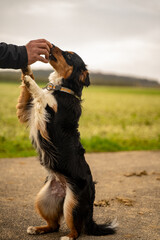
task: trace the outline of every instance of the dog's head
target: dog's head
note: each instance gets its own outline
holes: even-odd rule
[[[79,95],[81,90],[82,92],[83,86],[88,86],[90,85],[89,74],[85,64],[83,61],[76,53],[68,51],[63,51],[57,47],[53,45],[53,46],[50,53],[50,61],[49,61],[51,65],[58,74],[59,77],[62,78],[62,85],[65,87],[69,87]],[[79,90],[79,94],[78,93]]]

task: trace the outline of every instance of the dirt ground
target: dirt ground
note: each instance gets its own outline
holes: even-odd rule
[[[111,220],[117,217],[119,224],[116,235],[97,237],[83,235],[78,239],[95,240],[105,239],[112,240],[160,240],[160,151],[140,151],[138,152],[124,152],[112,153],[90,154],[86,154],[86,158],[91,168],[96,185],[96,196],[94,212],[94,217],[97,222],[101,223],[107,220]],[[40,165],[36,158],[30,157],[31,158],[0,159],[0,240],[42,240],[58,239],[69,232],[64,222],[62,225],[59,233],[53,233],[36,236],[27,234],[26,230],[28,226],[31,226],[43,224],[44,222],[36,213],[34,209],[34,200],[36,195],[42,186],[47,173]]]

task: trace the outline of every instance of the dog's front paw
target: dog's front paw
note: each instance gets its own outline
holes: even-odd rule
[[[31,235],[36,235],[37,234],[36,229],[35,227],[31,226],[29,228],[28,226],[27,233]]]

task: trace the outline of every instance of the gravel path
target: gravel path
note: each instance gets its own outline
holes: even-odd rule
[[[140,151],[138,152],[122,152],[114,153],[86,154],[86,158],[91,168],[96,185],[96,198],[94,216],[97,222],[101,223],[108,219],[118,218],[119,226],[115,236],[90,237],[83,235],[78,239],[93,240],[91,239],[126,240],[160,240],[160,151]],[[46,174],[45,170],[41,167],[35,156],[30,158],[0,159],[0,240],[48,240],[53,239],[57,240],[68,232],[67,225],[63,224],[59,233],[52,233],[44,235],[34,236],[28,235],[26,232],[27,227],[31,225],[38,225],[44,223],[36,213],[34,209],[34,199],[43,184]]]

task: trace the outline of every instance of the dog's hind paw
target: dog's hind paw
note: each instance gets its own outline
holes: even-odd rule
[[[59,239],[61,240],[74,240],[74,238],[71,238],[67,236],[64,236]]]
[[[31,226],[29,228],[28,226],[27,233],[31,235],[36,235],[37,234],[36,229],[35,227]]]

